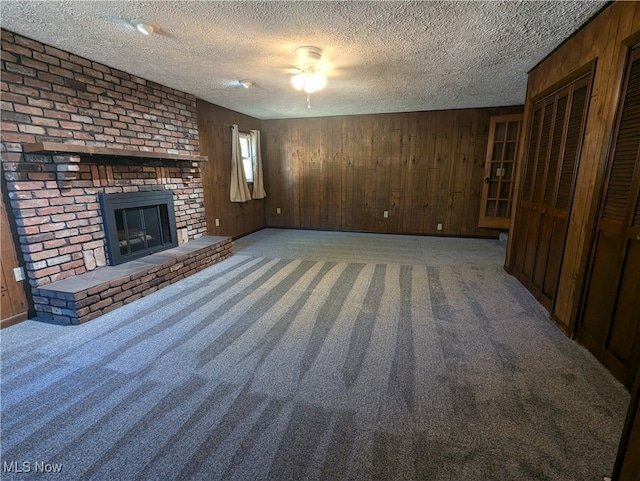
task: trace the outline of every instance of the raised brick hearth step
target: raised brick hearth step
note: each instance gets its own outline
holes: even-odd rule
[[[48,284],[39,288],[34,296],[34,304],[38,317],[63,323],[78,324],[91,320],[198,272],[232,255],[232,241],[231,237],[204,236],[172,249],[116,266],[105,267],[77,276]]]

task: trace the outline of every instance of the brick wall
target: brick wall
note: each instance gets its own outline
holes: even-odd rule
[[[206,234],[202,183],[198,161],[149,160],[118,158],[86,159],[76,155],[24,154],[19,162],[3,162],[6,185],[16,222],[19,241],[31,286],[35,287],[83,273],[106,265],[105,235],[98,197],[102,193],[138,192],[156,190],[173,190],[176,226],[180,243]]]
[[[6,189],[15,219],[20,247],[31,287],[37,287],[106,265],[104,231],[98,198],[99,194],[169,189],[173,191],[179,243],[205,235],[206,229],[200,164],[192,157],[198,153],[198,134],[195,113],[196,97],[114,69],[6,31],[2,29],[1,62],[1,157]],[[109,157],[66,154],[27,154],[23,152],[24,143],[51,142],[117,149],[122,155]],[[158,153],[158,159],[130,158],[136,151]],[[162,159],[162,154],[185,154],[185,160]]]
[[[2,30],[1,58],[2,64],[1,88],[2,94],[2,140],[4,152],[22,152],[21,144],[45,141],[52,141],[112,148],[165,153],[198,153],[198,134],[196,120],[196,100],[194,96],[155,83],[77,56],[4,30]]]

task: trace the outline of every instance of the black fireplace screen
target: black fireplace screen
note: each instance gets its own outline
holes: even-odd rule
[[[121,194],[109,194],[101,195],[100,199],[107,238],[107,247],[110,264],[117,265],[147,255],[177,246],[177,240],[175,218],[173,207],[173,196],[171,191],[161,191],[159,192],[145,192]]]

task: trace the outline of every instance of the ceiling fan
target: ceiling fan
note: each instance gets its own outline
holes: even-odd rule
[[[315,92],[324,88],[327,83],[327,79],[324,74],[321,62],[322,52],[320,48],[313,46],[303,46],[296,49],[297,61],[296,67],[291,70],[292,75],[291,80],[292,84],[296,89],[307,93],[307,107],[311,109],[310,95]]]

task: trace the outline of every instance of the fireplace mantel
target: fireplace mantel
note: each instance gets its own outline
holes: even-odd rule
[[[207,156],[187,154],[174,154],[163,152],[153,152],[130,150],[108,148],[82,145],[69,144],[58,142],[39,142],[33,143],[23,144],[23,152],[28,153],[51,154],[74,154],[82,156],[103,156],[126,158],[156,159],[165,160],[187,161],[200,162],[209,161]]]

